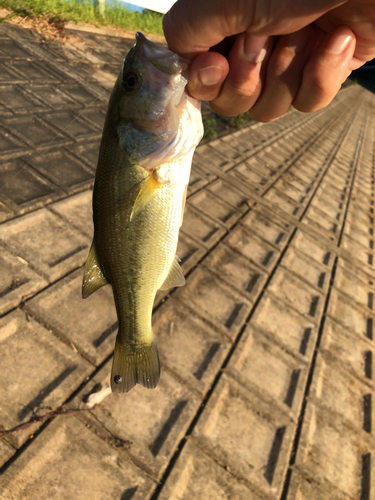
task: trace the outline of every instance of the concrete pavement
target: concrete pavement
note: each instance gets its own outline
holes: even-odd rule
[[[29,32],[13,26],[0,25],[0,216],[0,344],[0,425],[13,432],[0,441],[0,499],[176,499],[371,500],[375,494],[373,399],[374,281],[375,96],[355,85],[343,89],[328,108],[307,116],[294,110],[273,124],[256,124],[198,147],[194,159],[188,199],[178,250],[187,279],[185,287],[157,295],[153,322],[162,364],[160,385],[152,392],[138,386],[127,394],[111,395],[91,411],[86,403],[88,394],[98,391],[108,378],[117,324],[110,287],[102,288],[86,301],[80,299],[82,268],[92,239],[91,194],[98,144],[110,87],[128,47],[127,41],[109,36],[74,32],[87,42],[81,48],[40,41]],[[67,413],[53,419],[34,421],[63,405]],[[33,420],[32,425],[19,431],[17,427]]]

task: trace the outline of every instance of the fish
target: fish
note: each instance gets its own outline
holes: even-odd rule
[[[93,240],[85,266],[82,287],[82,297],[86,298],[105,285],[111,284],[118,318],[118,327],[111,376],[111,392],[127,392],[138,383],[148,389],[157,387],[160,376],[160,360],[152,328],[152,308],[157,291],[185,285],[185,279],[176,253],[179,230],[182,223],[193,153],[203,135],[203,127],[200,102],[189,96],[185,90],[188,80],[190,63],[165,47],[157,45],[138,32],[134,45],[124,60],[110,98],[103,130],[93,192],[93,213],[94,231]]]

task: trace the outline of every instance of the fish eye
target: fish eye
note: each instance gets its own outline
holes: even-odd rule
[[[139,89],[141,82],[140,78],[137,73],[133,72],[128,72],[124,74],[123,74],[122,78],[123,88],[128,92],[133,92]]]

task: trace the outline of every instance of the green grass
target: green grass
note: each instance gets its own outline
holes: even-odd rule
[[[217,137],[217,133],[215,129],[216,129],[217,125],[216,119],[212,118],[214,119],[205,118],[203,121],[204,129],[204,138],[208,139],[209,142]]]
[[[235,128],[238,129],[242,128],[247,122],[249,120],[250,116],[248,112],[244,112],[246,113],[242,113],[232,118],[230,122],[230,126]]]
[[[109,26],[134,31],[138,30],[147,33],[163,35],[162,24],[163,15],[158,13],[145,10],[141,12],[128,10],[121,2],[115,1],[111,6],[105,5],[104,16],[100,13],[98,0],[0,0],[0,7],[8,9],[21,16],[46,17],[52,20],[69,21],[92,24],[99,26]]]

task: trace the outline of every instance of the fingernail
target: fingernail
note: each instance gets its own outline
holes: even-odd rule
[[[331,53],[337,55],[342,53],[348,45],[352,39],[352,36],[347,34],[341,34],[331,39],[328,43],[326,50]]]
[[[206,86],[212,86],[218,84],[222,77],[223,71],[222,67],[216,66],[208,66],[208,67],[200,69],[198,73],[201,83]]]
[[[262,36],[254,36],[246,33],[244,43],[244,53],[248,61],[254,63],[259,63],[264,60],[267,52],[265,46],[268,40],[268,37]]]

